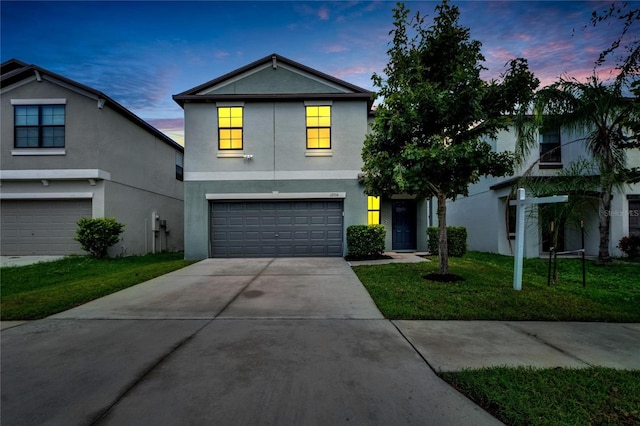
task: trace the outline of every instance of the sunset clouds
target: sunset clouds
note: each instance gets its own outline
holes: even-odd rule
[[[104,92],[176,140],[182,136],[182,109],[170,99],[172,95],[224,74],[274,52],[373,91],[371,74],[382,73],[387,61],[394,1],[289,1],[109,2],[13,2],[2,0],[1,28],[1,62],[14,58],[36,64]],[[486,78],[499,78],[507,62],[516,57],[525,57],[543,85],[566,75],[582,79],[592,75],[596,58],[618,35],[622,27],[613,21],[594,28],[590,23],[591,12],[608,8],[610,1],[452,1],[460,8],[462,25],[470,27],[472,39],[481,40],[488,70],[482,75]],[[413,12],[417,11],[431,19],[436,2],[409,1],[406,6]],[[600,72],[602,79],[609,77],[614,64],[607,62]],[[630,36],[638,37],[639,26]]]

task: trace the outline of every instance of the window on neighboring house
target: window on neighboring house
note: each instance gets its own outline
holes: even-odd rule
[[[183,153],[177,152],[176,155],[176,179],[182,181],[183,181],[184,176],[183,165],[184,161],[184,157]]]
[[[14,105],[14,112],[15,134],[14,144],[15,148],[65,148],[65,105]]]
[[[544,128],[540,130],[540,163],[562,163],[561,150],[560,129],[556,127]]]
[[[307,149],[331,149],[331,106],[306,106],[306,118],[307,140]]]
[[[218,107],[218,146],[219,150],[243,150],[243,107]]]
[[[367,196],[368,204],[368,225],[380,224],[380,196]]]

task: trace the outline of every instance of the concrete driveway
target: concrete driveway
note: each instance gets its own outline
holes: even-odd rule
[[[37,425],[333,425],[472,425],[500,423],[440,380],[391,322],[384,319],[347,263],[341,258],[306,258],[298,259],[210,259],[46,319],[2,331],[2,424]]]

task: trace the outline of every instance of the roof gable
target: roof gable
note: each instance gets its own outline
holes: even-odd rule
[[[28,65],[16,59],[12,59],[3,63],[0,70],[0,88],[4,88],[20,82],[27,79],[35,79],[39,80],[43,79],[59,85],[67,85],[67,88],[72,87],[96,99],[105,101],[103,105],[107,105],[127,119],[180,151],[185,151],[183,147],[160,131],[143,120],[114,100],[103,93],[97,90],[55,73],[35,65]]]
[[[311,98],[336,98],[371,99],[371,92],[349,83],[308,67],[276,54],[272,54],[220,77],[173,96],[174,100],[182,106],[186,102],[207,102],[234,98],[248,100],[272,99],[276,98],[287,99],[302,97]]]

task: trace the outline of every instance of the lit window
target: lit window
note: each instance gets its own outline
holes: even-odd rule
[[[380,196],[368,196],[368,225],[380,224]]]
[[[21,105],[14,107],[15,138],[14,143],[16,148],[65,148],[65,105]]]
[[[218,107],[218,148],[221,150],[239,150],[243,149],[243,107]]]
[[[306,113],[307,143],[307,149],[331,149],[331,106],[306,106]]]

